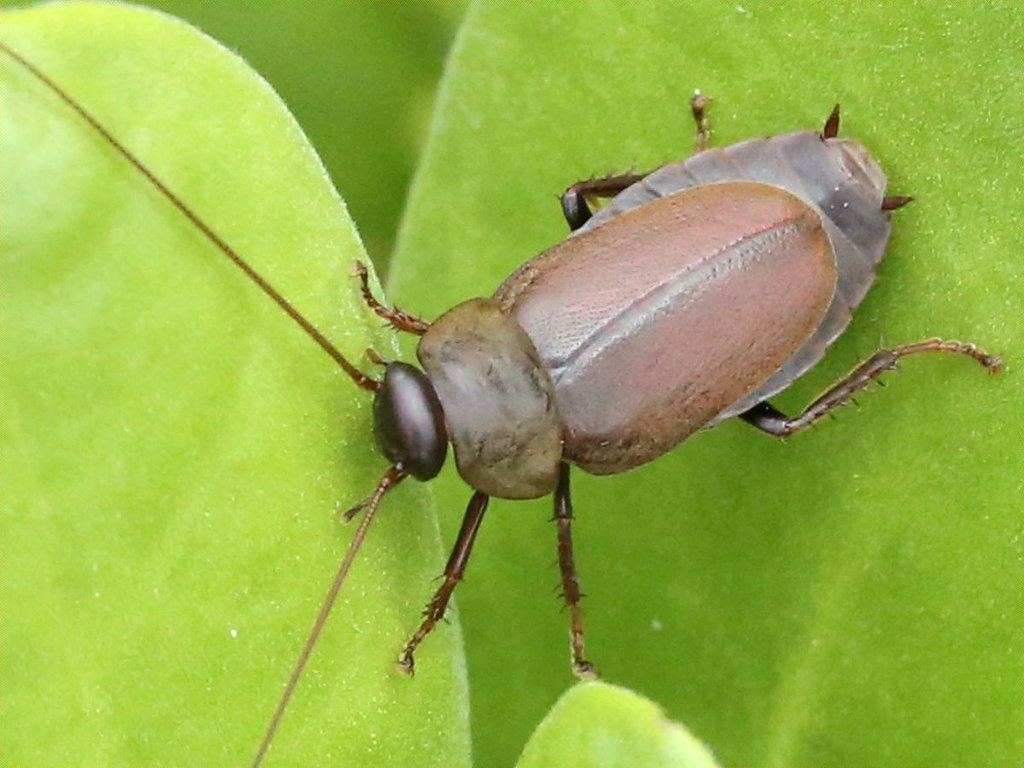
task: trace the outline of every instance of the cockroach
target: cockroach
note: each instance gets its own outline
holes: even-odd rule
[[[871,285],[890,235],[890,214],[911,199],[887,195],[884,171],[860,142],[839,136],[840,109],[836,106],[819,132],[806,131],[750,140],[719,149],[707,147],[706,98],[698,93],[690,103],[697,130],[694,155],[656,170],[577,182],[560,199],[571,236],[522,265],[488,297],[466,300],[431,323],[381,303],[371,292],[366,267],[354,266],[367,305],[394,328],[420,337],[417,353],[421,367],[372,356],[385,369],[381,379],[364,373],[138,158],[55,82],[5,43],[0,49],[52,89],[328,354],[359,388],[372,392],[376,443],[389,465],[370,495],[342,516],[363,515],[252,763],[260,765],[341,587],[383,498],[404,479],[430,480],[441,471],[451,442],[458,471],[473,491],[442,582],[398,659],[399,670],[412,674],[416,649],[442,618],[464,571],[490,498],[529,499],[553,495],[562,593],[569,611],[572,672],[583,678],[597,674],[585,653],[580,591],[573,554],[570,466],[598,475],[622,473],[658,458],[696,432],[736,416],[772,436],[785,437],[810,426],[911,355],[944,352],[969,357],[995,373],[1002,361],[971,344],[934,338],[878,351],[793,418],[768,402],[816,364],[845,328]],[[598,197],[612,200],[594,211]]]

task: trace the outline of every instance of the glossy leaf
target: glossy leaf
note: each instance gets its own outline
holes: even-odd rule
[[[976,342],[1007,357],[1007,372],[996,378],[964,359],[914,359],[834,420],[782,443],[735,422],[697,436],[667,457],[623,477],[575,477],[577,561],[585,593],[588,651],[607,680],[649,695],[709,744],[724,765],[804,766],[1019,765],[1023,759],[1024,614],[1018,611],[1024,578],[1021,453],[1024,263],[1019,176],[1023,105],[1019,46],[1024,24],[1016,4],[838,2],[645,3],[476,2],[462,30],[442,90],[432,136],[411,193],[391,285],[396,302],[429,318],[470,296],[485,295],[523,261],[566,235],[556,196],[576,179],[665,163],[689,154],[693,135],[686,102],[696,87],[712,97],[712,141],[719,146],[757,135],[820,128],[835,102],[843,104],[842,132],[864,142],[888,171],[892,193],[915,195],[915,204],[894,214],[894,236],[876,286],[824,363],[776,403],[795,412],[879,345],[939,335]],[[557,577],[549,502],[493,504],[459,595],[469,661],[477,764],[509,765],[537,721],[571,681],[565,651],[566,618],[552,593]],[[446,538],[451,540],[467,490],[450,476],[438,487]],[[723,307],[724,324],[743,307]]]
[[[4,463],[4,715],[0,729],[5,761],[13,765],[248,765],[349,538],[333,517],[369,493],[385,466],[371,445],[370,400],[285,316],[74,113],[7,57],[2,56],[2,166]],[[368,370],[367,345],[387,353],[391,343],[361,303],[350,269],[363,252],[354,229],[308,143],[270,88],[238,59],[193,30],[163,15],[114,4],[69,3],[4,14],[2,37],[78,99],[359,365]],[[392,662],[428,594],[441,554],[428,499],[411,482],[388,499],[287,716],[267,764],[467,765],[464,677],[458,630],[452,627],[423,652],[423,669],[414,682],[393,673]]]
[[[598,682],[578,684],[565,693],[535,731],[516,766],[520,768],[544,768],[557,765],[563,768],[615,768],[628,765],[632,768],[718,768],[709,750],[681,726],[669,720],[656,704],[628,690]]]

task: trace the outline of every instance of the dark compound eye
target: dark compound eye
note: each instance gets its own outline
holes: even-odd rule
[[[424,373],[415,367],[401,362],[388,363],[383,382],[377,391],[374,403],[374,422],[376,439],[381,452],[392,462],[417,479],[426,481],[436,476],[444,464],[447,451],[447,434],[441,405],[431,383]]]

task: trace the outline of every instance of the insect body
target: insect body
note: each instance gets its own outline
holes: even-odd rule
[[[563,593],[570,611],[572,664],[578,676],[595,674],[586,656],[571,533],[570,466],[596,474],[619,473],[657,458],[696,431],[735,415],[778,437],[807,426],[869,384],[903,356],[936,350],[966,355],[995,371],[1001,362],[971,345],[934,339],[878,352],[792,420],[766,402],[814,364],[843,329],[870,285],[889,234],[889,212],[908,200],[885,196],[885,176],[863,146],[838,137],[838,110],[820,133],[799,133],[704,151],[703,99],[694,99],[699,154],[688,161],[647,174],[632,174],[578,183],[563,195],[563,211],[575,235],[525,264],[488,297],[465,301],[431,324],[380,304],[370,293],[366,269],[357,269],[368,305],[397,329],[422,336],[417,353],[423,368],[388,361],[381,379],[362,373],[136,157],[50,79],[2,43],[0,49],[37,76],[74,108],[321,346],[360,387],[373,392],[376,441],[390,464],[372,495],[345,515],[364,514],[253,763],[260,764],[330,609],[383,496],[408,476],[427,481],[440,471],[451,442],[459,472],[473,490],[460,533],[426,616],[399,656],[399,667],[411,673],[417,647],[440,620],[464,569],[491,495],[515,500],[553,495]],[[614,195],[610,205],[593,214],[587,199]]]
[[[580,677],[595,674],[585,654],[571,535],[570,464],[597,475],[624,472],[659,457],[695,432],[737,415],[771,435],[785,436],[811,424],[861,390],[903,356],[934,350],[968,355],[995,372],[1002,362],[969,344],[934,339],[878,352],[793,420],[766,402],[814,365],[847,325],[873,280],[890,233],[889,212],[906,204],[910,198],[885,196],[886,177],[877,163],[859,142],[838,137],[839,111],[835,108],[821,133],[803,132],[744,142],[722,150],[706,150],[702,96],[691,102],[698,128],[696,156],[647,174],[631,174],[577,183],[563,195],[563,211],[575,235],[531,260],[503,282],[491,299],[475,299],[453,308],[432,325],[415,325],[372,302],[398,328],[423,335],[418,352],[426,374],[415,393],[434,389],[439,400],[430,412],[442,414],[461,476],[476,490],[443,584],[428,607],[425,621],[404,650],[399,665],[411,672],[414,650],[440,617],[461,574],[489,496],[528,499],[554,493],[563,594],[570,609],[573,669]],[[585,200],[616,193],[615,199],[594,215]],[[387,456],[402,466],[403,450],[382,440]]]

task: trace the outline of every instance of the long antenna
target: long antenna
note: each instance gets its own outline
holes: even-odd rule
[[[343,516],[347,520],[361,510],[365,510],[363,518],[349,546],[298,658],[252,763],[252,768],[259,768],[272,742],[284,713],[335,602],[343,583],[369,528],[378,507],[384,496],[407,476],[398,466],[391,466],[381,479],[372,495]]]
[[[38,79],[94,129],[111,146],[138,171],[183,215],[195,226],[256,285],[295,322],[363,389],[376,391],[381,383],[366,376],[350,363],[328,339],[254,268],[193,211],[182,199],[162,182],[142,161],[116,138],[94,116],[52,79],[24,57],[0,40],[0,50]],[[298,683],[383,497],[408,475],[399,467],[392,465],[384,475],[370,497],[344,515],[346,522],[363,509],[364,516],[350,543],[294,667],[262,740],[252,766],[258,768],[262,763]]]
[[[0,50],[23,67],[45,85],[94,129],[126,160],[137,170],[182,214],[208,238],[211,242],[296,323],[363,389],[374,391],[379,387],[379,382],[366,376],[350,363],[330,341],[256,270],[205,222],[175,193],[164,184],[142,161],[116,138],[89,112],[59,85],[33,64],[5,43],[0,40]]]

